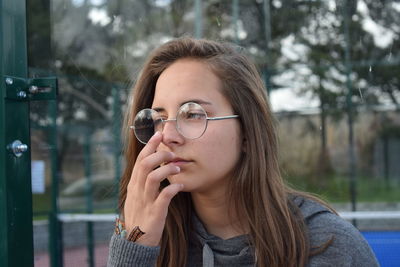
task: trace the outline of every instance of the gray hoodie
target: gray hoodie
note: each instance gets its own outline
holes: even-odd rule
[[[323,253],[310,257],[307,266],[311,267],[322,266],[360,267],[379,266],[374,254],[366,241],[357,229],[351,224],[331,212],[325,207],[311,200],[299,197],[295,197],[293,201],[299,208],[305,220],[308,230],[310,242],[310,247],[316,247],[326,242],[333,236],[333,242]],[[191,267],[236,266],[255,266],[254,257],[254,252],[249,245],[247,234],[224,240],[214,235],[208,233],[199,219],[194,216],[193,223],[197,242],[190,242],[189,246],[187,266]],[[155,266],[160,249],[159,247],[148,247],[135,243],[127,241],[119,236],[114,234],[111,239],[108,263],[107,267],[127,266],[142,267]]]

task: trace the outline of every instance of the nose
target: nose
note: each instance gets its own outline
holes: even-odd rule
[[[184,137],[178,132],[177,127],[177,123],[175,119],[167,119],[169,120],[164,120],[162,134],[163,132],[163,138],[162,142],[166,145],[169,146],[175,144],[182,144],[184,141]]]

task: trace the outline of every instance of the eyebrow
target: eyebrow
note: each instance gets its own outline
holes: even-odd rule
[[[191,102],[196,103],[202,105],[212,105],[212,103],[204,100],[198,99],[192,99],[185,101],[181,103],[180,102],[180,106],[181,106],[187,103]],[[161,107],[156,107],[152,108],[152,109],[158,112],[162,112],[166,110],[165,109]]]

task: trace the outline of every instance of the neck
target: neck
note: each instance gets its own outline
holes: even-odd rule
[[[247,232],[240,227],[240,220],[232,206],[229,206],[226,195],[214,193],[214,194],[193,193],[191,194],[194,207],[197,215],[204,225],[207,231],[208,232],[223,239],[228,239],[236,236],[245,234]]]

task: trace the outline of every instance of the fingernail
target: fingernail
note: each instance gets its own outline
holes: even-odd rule
[[[176,166],[176,171],[179,172],[180,172],[180,167],[178,166]]]

